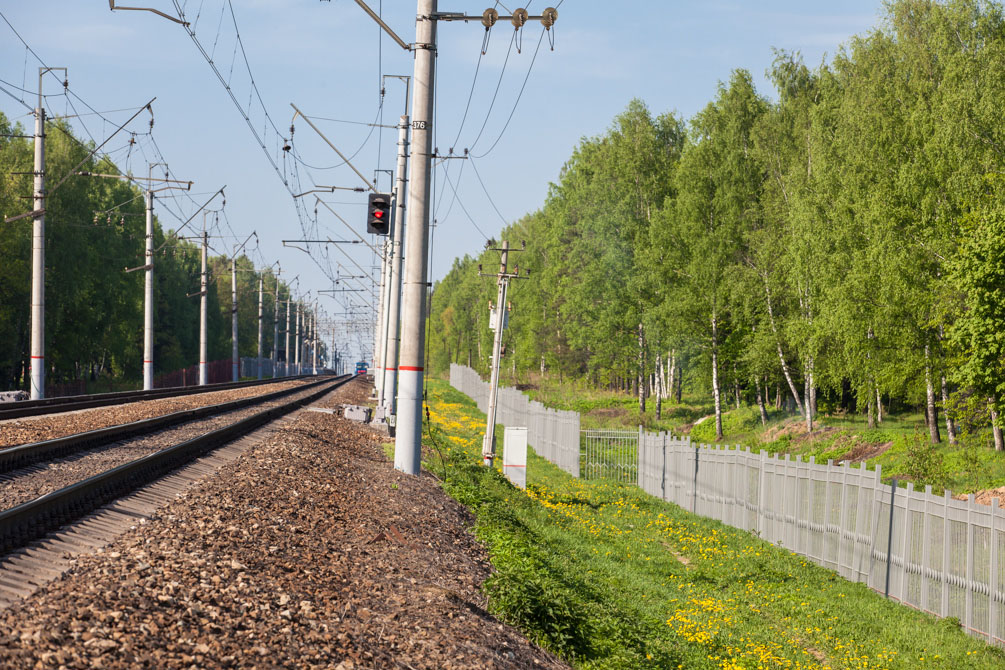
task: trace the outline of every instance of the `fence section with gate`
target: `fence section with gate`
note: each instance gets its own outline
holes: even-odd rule
[[[692,512],[749,532],[901,602],[940,617],[956,617],[967,632],[994,644],[1005,646],[1005,515],[994,498],[991,506],[976,504],[972,495],[965,500],[954,499],[949,491],[936,497],[927,486],[924,492],[882,481],[882,467],[824,464],[737,447],[693,445],[689,438],[630,430],[580,430],[576,412],[556,412],[530,400],[514,389],[500,388],[499,422],[507,426],[529,425],[528,441],[540,455],[578,477],[601,478],[636,484],[648,493]],[[476,400],[483,412],[487,407],[488,385],[470,368],[451,365],[451,385]]]
[[[640,431],[609,429],[582,429],[581,433],[580,458],[580,476],[584,479],[607,479],[625,483],[637,483],[639,478],[638,463],[638,444]]]

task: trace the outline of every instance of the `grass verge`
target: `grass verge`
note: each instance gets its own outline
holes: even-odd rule
[[[485,586],[492,612],[521,628],[529,638],[569,660],[578,668],[672,668],[733,670],[739,668],[1005,668],[1005,654],[965,635],[954,620],[940,620],[887,601],[861,584],[853,584],[785,550],[711,520],[694,517],[633,487],[598,481],[577,481],[531,452],[528,465],[529,489],[525,492],[511,486],[498,471],[481,467],[479,451],[484,417],[470,400],[440,380],[430,380],[428,399],[431,419],[424,436],[431,472],[445,472],[444,489],[476,514],[475,533],[487,548],[496,571]]]

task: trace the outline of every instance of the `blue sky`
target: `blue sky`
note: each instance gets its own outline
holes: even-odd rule
[[[714,96],[717,85],[737,67],[752,71],[760,91],[772,95],[764,75],[774,47],[800,51],[808,64],[817,64],[851,37],[878,26],[881,4],[875,0],[834,2],[768,0],[762,2],[605,2],[580,0],[560,4],[553,51],[546,36],[529,71],[542,30],[538,24],[527,25],[518,54],[510,24],[497,24],[479,64],[484,29],[477,23],[443,22],[439,28],[436,142],[441,154],[471,146],[475,156],[489,153],[462,166],[463,160],[443,162],[438,175],[432,278],[442,278],[456,256],[477,252],[504,224],[542,206],[550,183],[581,138],[601,134],[634,96],[645,101],[653,113],[675,111],[688,119]],[[173,174],[196,182],[194,193],[211,192],[226,184],[228,228],[242,241],[254,229],[260,235],[254,258],[263,265],[279,260],[287,277],[300,273],[302,291],[331,288],[323,269],[299,249],[284,248],[281,241],[303,237],[302,224],[289,193],[222,85],[183,28],[148,12],[110,12],[105,0],[34,0],[2,3],[0,11],[48,66],[68,66],[71,90],[98,111],[137,107],[156,95],[154,137]],[[405,87],[387,79],[383,105],[380,96],[380,74],[411,75],[412,57],[383,36],[377,26],[350,0],[231,0],[249,66],[273,123],[286,135],[295,104],[309,116],[355,122],[317,120],[318,126],[369,179],[376,171],[393,168],[397,131],[373,130],[364,123],[394,124],[403,110]],[[250,92],[226,0],[176,0],[245,108]],[[293,143],[302,160],[297,173],[306,189],[312,181],[324,185],[356,186],[362,183],[300,119]],[[0,20],[0,80],[34,91],[38,63]],[[370,2],[406,41],[414,39],[414,1]],[[322,196],[357,230],[364,230],[365,194],[344,191]],[[344,246],[352,261],[331,248],[319,264],[344,274],[360,274],[353,261],[370,269],[373,255],[361,245]],[[328,211],[321,207],[315,224],[312,203],[306,209],[308,233],[345,240],[353,235]],[[127,161],[135,174],[146,173],[145,157],[116,138],[108,144],[120,163]],[[73,113],[54,78],[45,82],[51,114]],[[439,10],[477,14],[494,3],[441,0]],[[83,123],[100,140],[115,128],[93,115],[72,121],[83,135]],[[24,106],[0,92],[0,111],[31,125]],[[153,7],[175,13],[175,0],[129,0],[121,5]],[[185,198],[163,204],[183,218],[196,207]],[[253,100],[252,124],[259,128],[268,126]],[[107,112],[107,119],[122,123],[131,112]],[[147,131],[145,114],[129,127],[139,133]],[[330,314],[344,310],[328,298],[321,298]],[[161,221],[169,229],[180,222],[163,211]],[[379,187],[388,189],[388,175],[377,172]],[[547,6],[531,1],[532,15]],[[34,98],[8,87],[31,104]]]

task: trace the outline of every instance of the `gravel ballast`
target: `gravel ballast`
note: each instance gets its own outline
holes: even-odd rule
[[[447,497],[430,475],[412,477],[393,470],[374,431],[328,413],[304,411],[268,439],[96,555],[80,557],[70,573],[0,613],[0,667],[133,668],[492,668],[562,668],[566,666],[484,611],[486,603],[478,588],[491,571],[483,550],[468,530],[473,520],[461,506]],[[357,380],[331,394],[322,405],[363,402],[370,387]]]
[[[0,475],[0,510],[5,510],[145,456],[227,426],[265,410],[313,393],[316,389],[306,389],[281,398],[196,419],[154,432],[135,436],[81,450],[45,463],[32,465]]]
[[[274,384],[256,385],[242,388],[201,393],[171,398],[164,398],[48,415],[0,421],[0,448],[32,443],[165,415],[183,410],[196,408],[264,394],[305,384],[311,381],[278,381]]]

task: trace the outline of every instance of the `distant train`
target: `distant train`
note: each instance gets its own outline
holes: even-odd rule
[[[361,361],[356,363],[356,375],[366,375],[368,372],[368,365],[365,361]]]

